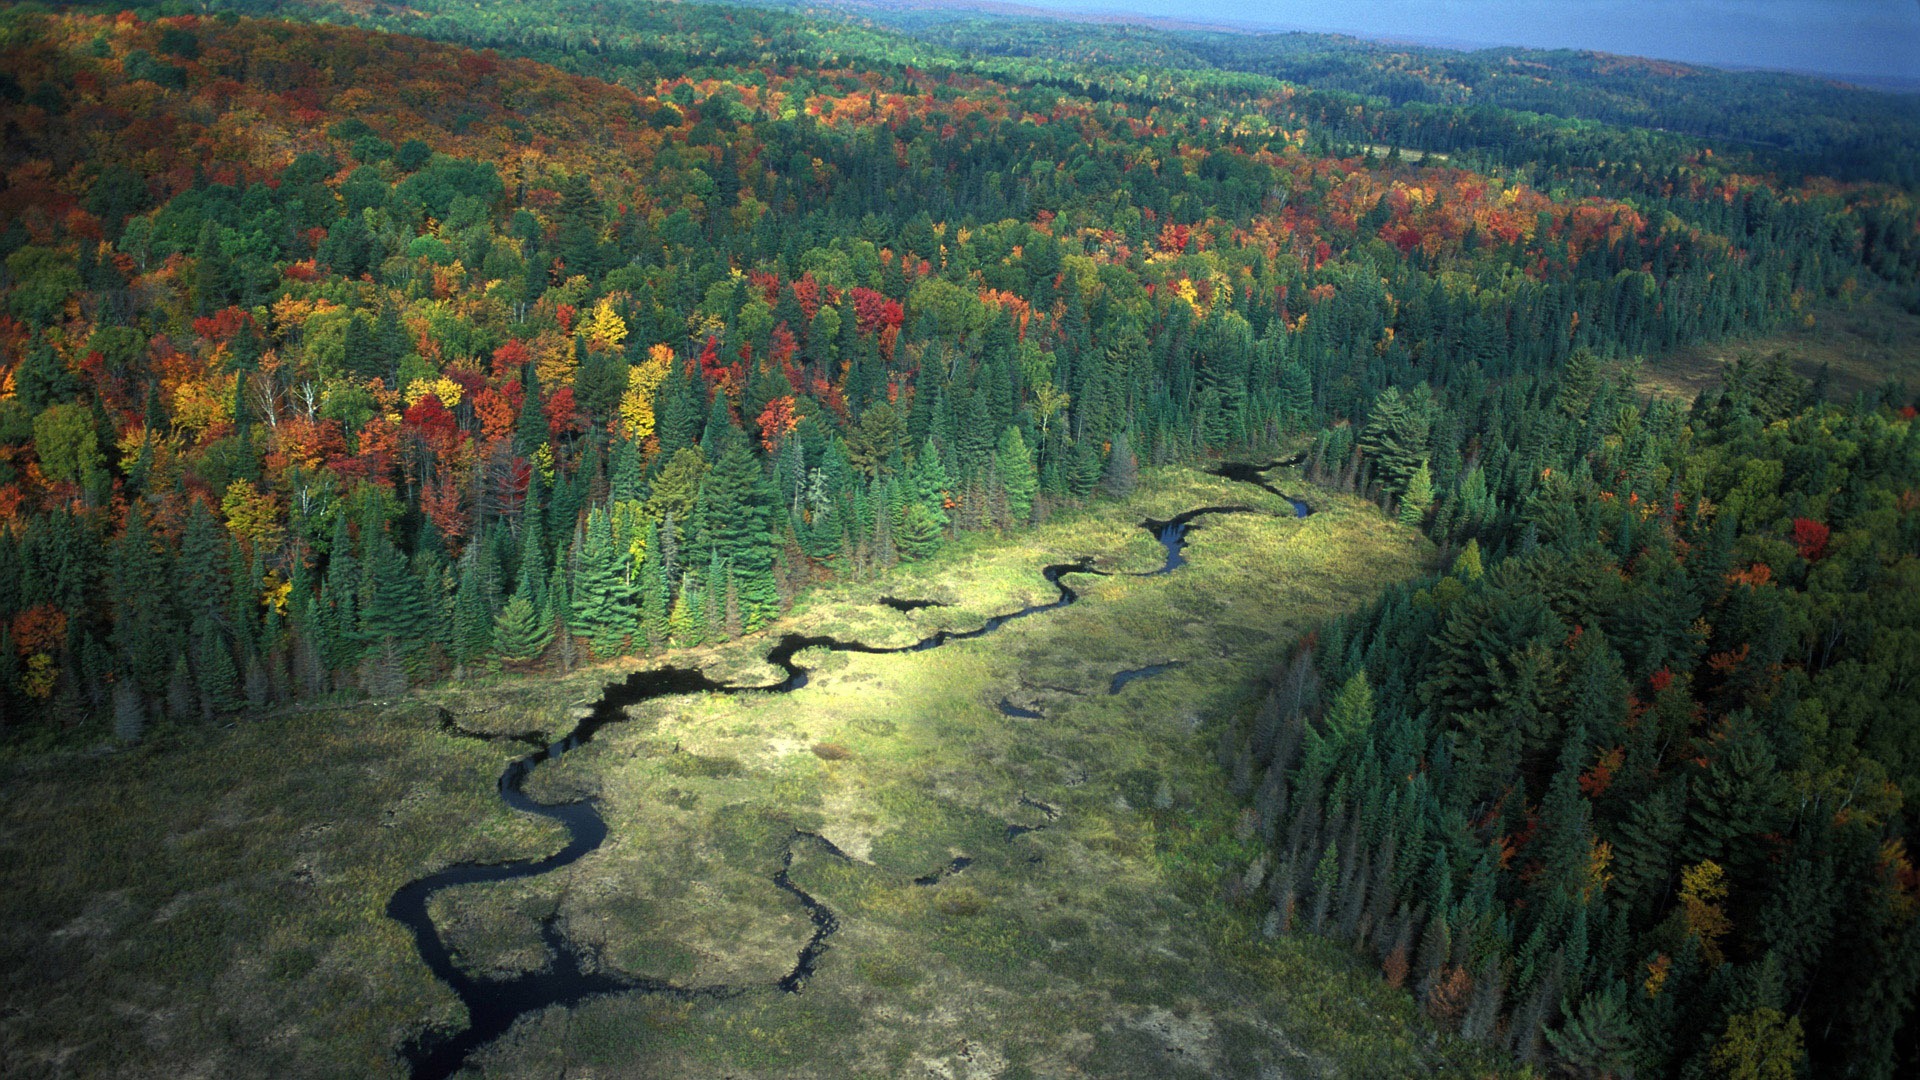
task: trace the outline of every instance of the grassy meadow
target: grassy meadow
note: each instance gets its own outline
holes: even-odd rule
[[[594,796],[611,830],[605,846],[553,875],[439,893],[434,918],[468,969],[515,971],[543,965],[539,921],[550,916],[603,967],[680,984],[751,986],[723,1002],[621,994],[528,1018],[472,1061],[487,1077],[1349,1077],[1485,1074],[1469,1050],[1432,1034],[1370,967],[1315,939],[1262,940],[1255,909],[1227,897],[1253,855],[1211,752],[1220,723],[1252,705],[1260,675],[1303,627],[1423,568],[1429,546],[1367,505],[1273,474],[1320,510],[1300,521],[1269,493],[1186,469],[1145,470],[1135,497],[1065,514],[1018,537],[971,539],[873,580],[818,586],[768,635],[669,657],[741,684],[776,681],[762,654],[787,629],[895,646],[1054,596],[1039,568],[1085,556],[1106,571],[1156,568],[1162,550],[1137,523],[1206,505],[1241,504],[1260,512],[1200,518],[1180,570],[1162,577],[1069,576],[1082,601],[934,651],[895,655],[802,653],[812,683],[793,694],[704,695],[651,701],[527,782],[542,801]],[[380,1077],[405,1075],[395,1049],[424,1026],[462,1023],[459,1001],[431,977],[383,906],[398,885],[451,862],[533,856],[561,845],[559,826],[505,810],[493,791],[499,768],[522,748],[446,734],[441,709],[472,730],[561,732],[604,683],[648,661],[631,660],[543,680],[497,678],[385,702],[273,713],[221,728],[165,728],[134,749],[20,753],[0,764],[0,979],[0,1074],[21,1077]],[[773,988],[813,929],[798,902],[771,882],[795,829],[819,832],[851,858],[796,843],[790,877],[840,917],[813,979],[796,995]],[[1179,666],[1109,693],[1113,673],[1168,661]],[[944,603],[903,614],[876,602],[882,595]],[[928,886],[913,882],[963,856],[972,863]],[[1043,717],[1003,716],[1002,699]]]
[[[1650,359],[1637,372],[1637,386],[1644,391],[1679,397],[1689,401],[1721,384],[1721,368],[1742,355],[1762,359],[1784,353],[1798,375],[1813,380],[1824,363],[1827,367],[1831,395],[1837,400],[1849,400],[1857,392],[1875,392],[1890,379],[1911,388],[1920,387],[1920,315],[1905,310],[1888,297],[1870,294],[1851,303],[1831,302],[1809,311],[1800,322],[1769,335],[1734,338],[1724,342],[1684,347],[1662,358]]]

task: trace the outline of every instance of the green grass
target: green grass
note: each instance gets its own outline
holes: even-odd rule
[[[1071,513],[1015,538],[975,538],[876,580],[819,586],[777,628],[897,645],[1054,596],[1038,568],[1084,555],[1111,570],[1152,569],[1161,550],[1136,523],[1203,505],[1244,504],[1268,513],[1201,518],[1182,570],[1159,578],[1073,576],[1080,604],[1007,624],[997,634],[915,655],[806,654],[814,680],[794,695],[691,696],[650,702],[527,782],[538,799],[596,796],[611,831],[603,848],[551,876],[440,893],[434,915],[466,965],[516,971],[542,962],[536,923],[551,913],[607,967],[688,985],[750,984],[760,988],[721,1003],[622,995],[528,1019],[475,1061],[489,1075],[1147,1077],[1365,1076],[1472,1072],[1480,1063],[1420,1025],[1409,1003],[1342,950],[1314,940],[1263,940],[1253,908],[1228,903],[1223,883],[1253,857],[1209,749],[1220,724],[1252,704],[1257,679],[1305,626],[1420,571],[1430,550],[1366,505],[1289,482],[1323,510],[1297,521],[1270,494],[1184,469],[1147,470],[1134,498]],[[425,1025],[460,1020],[457,999],[432,980],[383,906],[400,883],[454,861],[537,855],[561,844],[559,827],[502,809],[492,781],[515,748],[441,734],[441,707],[476,730],[553,732],[633,660],[564,677],[433,691],[382,707],[286,713],[219,730],[171,730],[130,751],[23,756],[0,770],[0,887],[5,889],[0,1071],[12,1076],[396,1076],[394,1048]],[[812,930],[798,903],[771,882],[793,829],[817,830],[854,857],[849,864],[801,843],[791,877],[840,915],[841,927],[802,994],[771,990]],[[744,683],[771,681],[764,636],[672,657]],[[1171,659],[1183,666],[1107,694],[1113,672]],[[878,595],[937,598],[953,605],[902,614],[874,603]],[[960,854],[973,865],[931,887],[911,883]],[[1003,696],[1040,709],[1044,720],[1009,719],[993,707]],[[1008,824],[1048,826],[1008,840]],[[1058,808],[1052,821],[1022,797]]]

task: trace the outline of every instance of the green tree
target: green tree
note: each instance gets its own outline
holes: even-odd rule
[[[552,639],[551,625],[546,613],[535,605],[525,593],[517,593],[510,598],[494,621],[493,648],[502,660],[510,662],[523,662],[536,659],[545,652]]]
[[[744,433],[729,423],[716,443],[716,459],[702,489],[706,529],[713,554],[733,569],[745,629],[754,630],[779,614],[779,594],[772,576],[774,547],[771,530],[772,510],[776,499],[761,467],[749,449]],[[709,604],[715,600],[712,589],[725,583],[707,582]]]
[[[628,573],[632,560],[615,545],[609,515],[604,507],[595,507],[589,514],[584,531],[577,541],[570,626],[590,637],[595,656],[602,658],[620,654],[626,637],[636,629],[638,591]]]
[[[1420,527],[1425,520],[1432,505],[1434,494],[1431,471],[1427,460],[1423,458],[1410,479],[1401,499],[1399,519],[1402,524],[1416,528]]]
[[[431,637],[432,620],[422,582],[412,571],[405,556],[383,535],[376,534],[367,543],[365,603],[360,612],[360,636],[368,644],[392,647],[403,653],[411,653]]]
[[[101,450],[92,411],[88,406],[76,402],[51,405],[35,418],[33,424],[34,446],[46,475],[51,479],[76,485],[91,498],[101,493],[107,478],[105,456]]]
[[[1009,426],[1004,431],[994,456],[994,466],[1007,500],[1010,519],[1017,525],[1023,525],[1030,519],[1034,498],[1038,485],[1038,474],[1033,455],[1018,426]]]
[[[67,299],[81,289],[81,279],[70,258],[62,252],[29,245],[6,256],[6,267],[13,286],[7,300],[14,315],[32,324],[46,326],[59,319]]]
[[[1138,463],[1132,447],[1132,439],[1130,430],[1115,438],[1100,483],[1101,492],[1110,497],[1121,498],[1131,494],[1138,485]]]
[[[486,544],[477,542],[470,545],[460,560],[458,584],[454,596],[450,649],[453,658],[460,663],[470,663],[485,655],[494,644],[494,617],[491,611],[486,567],[481,566]]]
[[[1374,462],[1377,474],[1388,491],[1397,495],[1405,492],[1420,464],[1426,458],[1430,424],[1430,397],[1423,384],[1414,395],[1402,395],[1398,387],[1389,387],[1376,398],[1360,439],[1363,452]]]

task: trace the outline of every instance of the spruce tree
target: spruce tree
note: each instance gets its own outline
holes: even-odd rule
[[[142,510],[137,506],[129,509],[126,528],[114,546],[110,575],[110,597],[113,607],[113,644],[120,657],[124,679],[150,702],[158,703],[164,697],[177,645],[177,624],[167,604],[166,590],[159,585],[170,578],[169,560],[154,539]]]
[[[226,617],[230,597],[231,569],[229,558],[229,542],[225,529],[216,522],[203,500],[193,499],[181,544],[181,555],[176,565],[173,594],[181,605],[185,622],[193,626],[204,618],[217,619]]]
[[[665,565],[661,531],[658,526],[649,525],[646,548],[639,573],[640,613],[642,634],[640,639],[649,649],[666,649],[670,640],[669,622],[671,610],[671,598]]]
[[[1077,498],[1083,498],[1091,494],[1098,485],[1102,476],[1103,464],[1099,448],[1095,440],[1084,436],[1075,443],[1067,470],[1066,480],[1069,493]]]
[[[239,677],[229,644],[210,615],[203,615],[195,626],[193,636],[195,684],[199,692],[199,704],[202,715],[209,720],[217,714],[237,710],[243,703],[240,693]]]
[[[1427,460],[1423,459],[1409,481],[1401,499],[1401,504],[1398,516],[1401,524],[1417,528],[1423,523],[1433,502],[1434,494],[1431,470]]]
[[[482,564],[483,545],[477,543],[470,546],[460,561],[460,576],[454,599],[450,652],[455,661],[462,664],[470,663],[484,656],[494,641],[494,617],[488,606]]]
[[[772,574],[774,546],[771,525],[774,496],[758,462],[753,457],[743,432],[729,422],[713,437],[714,463],[702,489],[707,533],[714,555],[733,568],[745,627],[752,631],[779,614],[779,593]],[[710,591],[716,583],[711,580],[706,583]]]
[[[492,643],[495,653],[503,660],[509,662],[523,662],[536,659],[546,650],[552,639],[550,623],[545,612],[536,607],[528,596],[516,593],[506,604],[494,621]]]
[[[1101,492],[1110,497],[1120,498],[1132,494],[1138,483],[1138,463],[1132,448],[1132,438],[1130,430],[1115,439],[1100,484]]]
[[[619,654],[627,637],[636,627],[637,589],[627,573],[631,560],[615,545],[609,515],[604,507],[596,507],[589,514],[586,525],[576,543],[577,556],[572,595],[571,627],[590,637],[595,657],[603,658]]]
[[[1030,520],[1039,477],[1033,456],[1018,426],[1008,426],[1002,435],[994,457],[994,464],[1001,487],[1005,494],[1009,517],[1015,526],[1024,526]]]
[[[683,574],[680,587],[669,617],[669,631],[672,647],[696,647],[703,643],[706,621],[703,601],[700,588],[689,576]]]
[[[426,606],[426,591],[398,548],[385,536],[374,534],[367,545],[367,607],[362,608],[359,635],[368,646],[390,646],[403,656],[418,649],[432,634],[432,615]]]

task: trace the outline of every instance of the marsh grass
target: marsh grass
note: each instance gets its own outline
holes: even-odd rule
[[[610,830],[605,846],[551,876],[440,893],[434,917],[467,966],[512,971],[541,963],[537,921],[552,915],[602,966],[681,984],[754,987],[718,1003],[622,994],[529,1018],[474,1061],[490,1075],[881,1077],[936,1074],[1014,1077],[1363,1076],[1469,1072],[1483,1063],[1424,1028],[1405,1001],[1343,950],[1311,940],[1263,940],[1254,908],[1229,902],[1222,882],[1252,859],[1209,749],[1219,725],[1254,701],[1257,680],[1306,625],[1421,570],[1430,551],[1367,505],[1286,481],[1320,510],[1298,521],[1270,494],[1186,469],[1145,470],[1134,498],[1061,515],[1030,534],[970,539],[875,581],[822,585],[775,628],[897,645],[1054,597],[1039,568],[1085,556],[1103,570],[1138,573],[1160,565],[1161,548],[1138,524],[1202,505],[1244,504],[1262,513],[1202,517],[1190,537],[1187,567],[1157,578],[1070,576],[1082,602],[931,652],[880,656],[809,651],[810,685],[792,694],[696,695],[644,702],[586,746],[532,773],[525,790],[544,801],[594,796]],[[0,822],[7,1011],[0,1018],[8,1076],[396,1076],[395,1047],[427,1025],[458,1023],[457,1000],[431,979],[383,905],[400,883],[458,860],[533,856],[559,847],[559,827],[505,810],[493,793],[499,767],[522,748],[444,734],[441,708],[470,730],[564,732],[568,715],[641,660],[540,682],[499,679],[375,706],[270,716],[226,730],[176,730],[118,754],[40,753],[6,764]],[[791,879],[836,911],[842,926],[803,993],[772,989],[812,930],[804,910],[771,882],[796,828],[820,832],[852,859],[796,844]],[[746,685],[774,682],[765,636],[666,658]],[[1113,672],[1170,660],[1182,665],[1109,695]],[[1042,703],[1042,720],[1001,715],[1001,698]],[[948,603],[903,613],[876,603],[881,595]],[[963,855],[972,863],[929,884],[914,883]]]

